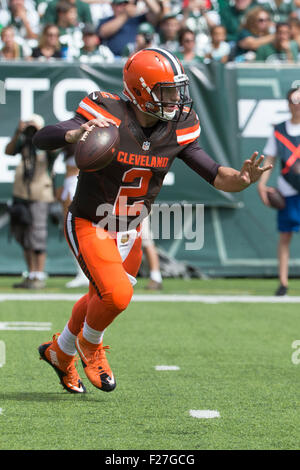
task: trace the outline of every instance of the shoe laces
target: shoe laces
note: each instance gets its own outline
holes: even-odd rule
[[[90,365],[98,370],[99,364],[99,362],[101,362],[101,366],[104,372],[109,372],[111,375],[111,371],[105,354],[106,351],[109,352],[110,346],[106,346],[100,345],[95,351],[93,355],[90,360]]]
[[[72,360],[68,366],[67,365],[66,371],[68,375],[68,377],[71,382],[75,382],[76,384],[77,385],[80,378],[76,368],[76,366],[78,362],[78,357],[76,354]]]

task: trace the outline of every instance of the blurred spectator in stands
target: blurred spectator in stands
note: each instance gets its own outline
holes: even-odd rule
[[[11,25],[15,28],[16,36],[23,39],[23,40],[36,39],[38,38],[39,30],[39,25],[40,21],[38,13],[32,9],[28,9],[25,4],[25,0],[9,0],[8,6],[9,8],[9,15],[7,25]]]
[[[86,25],[82,32],[82,37],[84,45],[80,50],[79,59],[81,62],[88,63],[106,63],[114,61],[114,55],[110,49],[106,46],[101,44],[96,29],[93,25]]]
[[[220,25],[220,18],[219,14],[213,6],[212,0],[190,0],[187,2],[183,2],[183,25],[195,33],[196,37],[196,51],[199,56],[203,56],[205,47],[210,43],[210,30],[216,25]]]
[[[10,18],[10,14],[8,8],[8,0],[0,0],[0,30],[7,25],[8,25]]]
[[[37,150],[33,144],[32,139],[35,133],[44,126],[44,119],[39,115],[34,114],[25,121],[20,121],[14,134],[4,150],[7,155],[14,155],[21,154],[21,160],[16,169],[13,190],[13,203],[10,209],[11,231],[17,242],[21,245],[28,272],[28,276],[19,283],[14,285],[15,288],[23,288],[36,289],[45,287],[46,276],[44,271],[46,258],[47,230],[48,214],[49,203],[54,201],[52,174],[52,168],[58,152],[52,152]]]
[[[291,38],[293,40],[297,42],[298,46],[299,49],[300,47],[300,19],[296,18],[290,18],[288,22],[290,28]]]
[[[188,3],[189,0],[159,0],[162,5],[163,11],[163,16],[167,15],[171,13],[176,15],[180,14],[185,3]]]
[[[254,0],[233,0],[233,4],[227,0],[225,3],[220,4],[220,12],[221,22],[226,29],[227,33],[227,41],[231,43],[236,43],[241,25],[247,12],[254,6]]]
[[[63,59],[70,60],[74,58],[78,57],[80,49],[82,46],[82,32],[79,24],[78,23],[77,9],[75,5],[64,0],[57,3],[57,24],[59,31],[59,38]]]
[[[85,2],[80,0],[68,0],[69,3],[76,7],[78,20],[79,23],[92,23],[91,13],[89,5]],[[53,24],[57,24],[58,20],[58,14],[57,5],[62,0],[53,0],[49,2],[44,15],[43,15],[41,20],[44,24],[48,23]]]
[[[196,37],[195,33],[187,28],[183,28],[179,33],[179,43],[180,47],[178,51],[175,52],[176,56],[181,60],[187,62],[195,61],[196,62],[203,62],[203,57],[197,55],[196,50]]]
[[[291,14],[297,16],[296,10],[296,6],[294,0],[256,0],[256,3],[263,8],[268,12],[273,23],[287,22]]]
[[[157,40],[155,40],[155,30],[153,26],[149,23],[145,22],[140,24],[136,37],[135,43],[128,43],[125,47],[123,51],[122,56],[127,57],[136,52],[142,49],[149,47],[155,47],[157,44]]]
[[[96,28],[98,25],[100,20],[113,16],[113,12],[110,0],[82,0],[89,5],[93,24]]]
[[[159,36],[159,47],[166,49],[174,53],[179,50],[180,45],[179,42],[179,33],[181,26],[181,24],[176,14],[171,13],[164,16],[161,21],[158,28]]]
[[[49,24],[44,26],[42,33],[41,33],[38,46],[32,49],[32,53],[30,59],[37,59],[41,61],[57,59],[61,59],[62,57],[61,46],[59,40],[59,31],[57,26],[53,24]]]
[[[298,18],[300,19],[300,0],[294,0],[294,3],[296,7],[296,13]]]
[[[206,46],[205,51],[205,58],[215,61],[225,63],[228,61],[230,53],[230,47],[226,40],[226,30],[224,26],[220,25],[217,25],[212,28],[211,33],[211,42]]]
[[[18,44],[15,40],[15,31],[13,26],[6,26],[1,31],[1,37],[2,47],[0,51],[0,60],[8,60],[24,59],[25,55],[22,45]]]
[[[40,19],[41,20],[44,15],[46,10],[48,6],[53,0],[32,0],[32,2],[35,6],[37,12],[38,12]]]
[[[274,39],[274,34],[270,34],[270,16],[262,7],[255,7],[247,13],[238,36],[237,46],[235,50],[235,56],[238,56],[237,60],[251,60],[255,59],[255,55],[258,48],[263,45],[271,43]],[[251,55],[248,53],[250,52],[254,53]]]
[[[121,57],[125,44],[135,42],[136,35],[140,24],[147,21],[154,25],[160,20],[161,10],[160,3],[156,0],[144,0],[147,7],[147,13],[140,15],[138,13],[136,2],[135,0],[112,0],[113,16],[104,19],[99,22],[98,28],[98,32],[103,44],[109,47],[116,57]]]
[[[297,42],[291,39],[291,33],[290,28],[288,23],[277,23],[276,26],[275,39],[270,43],[262,46],[257,50],[256,59],[257,61],[270,62],[297,62],[298,59],[299,49]]]

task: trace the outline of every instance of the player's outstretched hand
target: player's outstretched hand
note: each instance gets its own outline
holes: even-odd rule
[[[109,127],[110,124],[116,125],[115,121],[111,119],[107,118],[95,118],[82,124],[79,129],[76,129],[67,131],[66,135],[65,136],[65,140],[69,143],[77,143],[80,139],[84,133],[84,132],[92,130],[93,126],[103,127]]]
[[[241,170],[239,176],[243,184],[247,186],[258,181],[262,174],[267,171],[273,168],[272,164],[267,165],[263,167],[260,166],[263,161],[264,157],[262,154],[258,159],[257,157],[259,152],[255,151],[252,155],[250,159],[245,160]]]

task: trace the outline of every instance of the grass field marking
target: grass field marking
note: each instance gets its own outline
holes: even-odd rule
[[[211,304],[224,303],[300,303],[300,296],[266,296],[244,295],[207,295],[185,294],[134,294],[132,300],[138,302],[194,302]],[[57,293],[23,294],[8,294],[0,294],[0,302],[3,301],[71,301],[73,302],[79,300],[84,294],[61,294]]]
[[[189,410],[189,412],[190,416],[195,418],[202,419],[220,418],[220,413],[216,410]]]
[[[291,359],[293,364],[297,365],[300,364],[300,340],[294,340],[291,346],[294,350],[295,349],[297,350],[293,352]],[[296,349],[297,348],[299,349]]]
[[[25,321],[15,322],[3,321],[5,322],[0,322],[0,331],[50,331],[52,327],[52,323],[48,322],[33,322]]]
[[[67,294],[59,293],[61,294],[47,293],[37,293],[39,294],[25,293],[12,294],[10,293],[4,293],[0,295],[0,302],[9,300],[9,301],[13,300],[20,301],[31,301],[31,300],[35,301],[43,300],[41,301],[48,300],[50,301],[55,300],[77,301],[85,294]]]
[[[0,340],[0,368],[4,366],[6,362],[6,346],[4,341]]]
[[[155,370],[160,371],[169,371],[180,370],[180,367],[178,366],[159,365],[157,365],[156,367],[155,365]]]
[[[175,295],[163,294],[139,294],[133,296],[133,301],[142,302],[195,302],[212,304],[223,303],[300,303],[300,296],[284,296],[280,297],[274,296],[236,295],[181,295],[173,294]]]

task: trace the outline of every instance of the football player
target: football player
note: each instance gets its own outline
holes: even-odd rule
[[[104,331],[120,313],[126,309],[131,300],[142,255],[139,222],[132,229],[132,224],[139,214],[147,215],[175,158],[180,158],[211,185],[220,190],[232,192],[243,190],[273,166],[260,167],[264,157],[254,152],[251,158],[245,161],[240,171],[219,165],[200,148],[197,139],[200,134],[200,123],[197,115],[192,109],[192,101],[189,94],[188,78],[179,60],[171,53],[161,48],[148,48],[137,52],[128,59],[123,69],[124,92],[125,98],[109,92],[94,91],[80,102],[74,118],[54,125],[47,126],[36,134],[34,142],[38,148],[50,150],[78,142],[84,132],[94,125],[104,128],[112,124],[118,126],[120,134],[120,145],[117,154],[111,163],[101,170],[93,172],[80,172],[75,196],[70,206],[65,223],[65,235],[72,251],[89,280],[89,292],[74,304],[71,316],[62,333],[39,347],[40,356],[55,369],[64,388],[71,393],[84,393],[85,389],[74,364],[76,349],[81,358],[86,376],[94,386],[103,391],[112,391],[116,386],[116,381],[106,358],[103,342]],[[109,205],[112,209],[109,217],[100,209]]]

